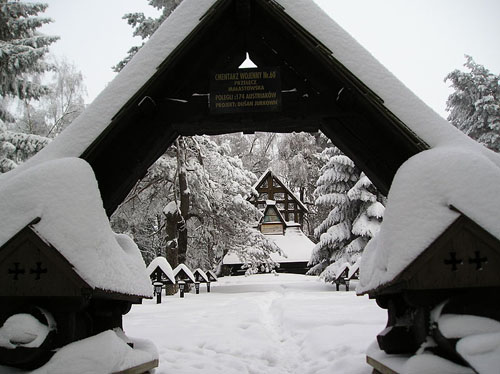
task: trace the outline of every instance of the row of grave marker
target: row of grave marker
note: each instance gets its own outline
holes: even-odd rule
[[[359,260],[354,264],[352,265],[346,262],[338,267],[335,272],[335,277],[332,281],[336,286],[336,290],[339,291],[341,284],[345,285],[346,292],[350,290],[349,289],[350,281],[359,279],[359,265],[360,261]]]
[[[157,303],[161,303],[161,298],[162,290],[165,286],[170,284],[173,285],[177,284],[179,286],[180,296],[183,299],[185,290],[186,284],[194,284],[195,286],[196,294],[199,294],[200,283],[206,283],[207,287],[207,292],[210,292],[210,284],[217,281],[217,275],[211,270],[205,272],[199,268],[192,271],[184,264],[180,264],[173,270],[165,257],[156,257],[150,264],[147,269],[150,277],[153,283],[155,294],[157,298]]]

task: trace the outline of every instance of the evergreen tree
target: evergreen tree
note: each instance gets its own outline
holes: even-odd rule
[[[141,37],[144,41],[141,46],[133,46],[128,52],[127,56],[116,65],[112,67],[113,71],[120,72],[123,68],[132,58],[142,46],[145,42],[156,30],[161,24],[183,0],[149,0],[148,4],[161,11],[161,15],[156,18],[146,17],[143,12],[125,14],[122,18],[127,20],[127,23],[134,28],[133,35]]]
[[[361,255],[368,241],[378,233],[385,209],[383,203],[385,199],[376,189],[370,180],[363,173],[359,174],[354,164],[348,157],[343,155],[335,148],[328,148],[323,152],[325,156],[330,157],[328,162],[322,170],[323,173],[317,182],[317,188],[315,192],[318,196],[316,200],[317,205],[329,208],[329,213],[320,225],[316,228],[315,233],[319,237],[319,241],[313,249],[310,265],[315,265],[310,269],[309,274],[316,275],[320,274],[323,279],[328,282],[333,281],[337,276],[336,272],[344,268],[341,264],[353,264]]]
[[[379,231],[385,209],[384,205],[385,199],[378,191],[366,175],[362,172],[359,179],[356,183],[347,193],[349,199],[353,202],[359,202],[359,210],[357,215],[353,222],[352,229],[352,233],[357,237],[353,240],[341,251],[336,254],[335,261],[342,258],[349,263],[354,263],[361,254],[368,241],[376,235]]]
[[[328,210],[328,215],[315,230],[315,236],[320,240],[313,249],[309,265],[313,265],[308,274],[316,275],[321,273],[335,258],[353,238],[352,229],[353,222],[356,217],[359,207],[359,203],[351,201],[348,197],[347,193],[352,188],[359,177],[359,172],[352,161],[347,156],[340,154],[340,151],[335,147],[325,148],[322,155],[328,158],[328,162],[321,170],[321,176],[317,179],[315,194],[317,197],[315,204]]]
[[[51,139],[31,134],[27,134],[9,131],[0,131],[0,173],[5,173],[15,168],[20,163],[31,157],[38,152],[49,143]]]
[[[448,119],[452,124],[475,140],[494,151],[500,152],[500,76],[493,74],[483,66],[475,62],[471,56],[466,56],[466,61],[464,66],[469,70],[465,72],[459,70],[455,70],[446,76],[445,81],[451,81],[451,87],[455,90],[448,98],[446,108],[449,113]]]
[[[56,41],[58,37],[43,35],[36,30],[43,25],[52,22],[50,18],[39,17],[38,14],[46,10],[48,4],[28,3],[16,1],[0,0],[0,95],[2,99],[8,96],[16,97],[20,99],[37,99],[48,92],[48,88],[29,77],[43,74],[52,67],[44,61],[44,57],[48,50],[48,46]],[[8,116],[4,105],[0,107],[0,119],[5,120]]]
[[[7,103],[13,98],[28,102],[32,99],[38,99],[49,92],[48,87],[43,85],[40,78],[43,73],[50,70],[51,66],[45,62],[44,56],[48,51],[48,46],[56,41],[58,37],[41,35],[37,30],[41,25],[51,22],[51,19],[37,16],[46,10],[47,5],[38,3],[27,3],[15,1],[0,0],[0,143],[0,173],[7,172],[48,144],[48,139],[34,135],[21,134],[9,131],[5,122],[14,122],[16,118],[7,110]]]

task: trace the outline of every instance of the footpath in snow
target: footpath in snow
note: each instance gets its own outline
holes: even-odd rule
[[[315,277],[287,274],[264,274],[247,277],[224,277],[212,286],[212,293],[206,293],[206,287],[202,283],[199,295],[187,294],[183,300],[178,295],[162,297],[162,304],[156,304],[156,300],[145,300],[144,304],[134,306],[124,318],[124,329],[127,335],[151,340],[157,346],[160,356],[160,365],[155,374],[233,373],[242,374],[250,373],[345,374],[371,374],[371,369],[365,362],[366,349],[386,324],[386,312],[366,297],[357,297],[354,292],[335,291],[333,286],[320,281]]]

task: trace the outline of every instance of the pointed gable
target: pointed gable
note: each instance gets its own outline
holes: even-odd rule
[[[268,200],[266,204],[267,204],[262,217],[260,225],[260,229],[263,234],[274,234],[283,235],[285,230],[286,222],[277,208],[274,201]]]
[[[302,225],[303,219],[303,215],[308,212],[306,207],[284,184],[271,170],[267,170],[253,186],[259,196],[251,196],[248,200],[258,208],[267,211],[268,201],[273,201],[273,207],[274,205],[283,218],[285,222],[293,221]]]
[[[184,0],[123,70],[73,124],[31,160],[11,173],[17,173],[33,164],[55,158],[78,156],[88,161],[96,174],[106,211],[111,214],[149,167],[179,135],[216,134],[239,131],[247,132],[264,131],[281,132],[321,130],[360,167],[381,192],[386,193],[399,166],[413,155],[430,147],[455,143],[486,153],[423,103],[332,20],[311,0]],[[281,75],[281,110],[270,113],[242,113],[212,114],[209,107],[211,72],[236,70],[248,54],[258,67],[278,67]]]

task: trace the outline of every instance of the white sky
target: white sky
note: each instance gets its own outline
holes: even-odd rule
[[[469,54],[479,63],[484,65],[494,73],[500,73],[500,23],[497,18],[500,13],[500,1],[494,0],[313,0],[319,5],[336,21],[425,102],[440,114],[446,116],[445,107],[446,99],[451,91],[443,80],[448,73],[457,68],[462,69],[465,54]],[[44,15],[51,17],[55,22],[41,29],[46,34],[57,35],[62,38],[50,48],[58,56],[64,55],[82,71],[88,91],[87,102],[91,102],[114,76],[111,67],[123,58],[130,47],[141,43],[140,38],[132,38],[132,29],[121,17],[126,13],[139,11],[155,15],[155,9],[148,5],[148,0],[44,0],[50,5]]]

